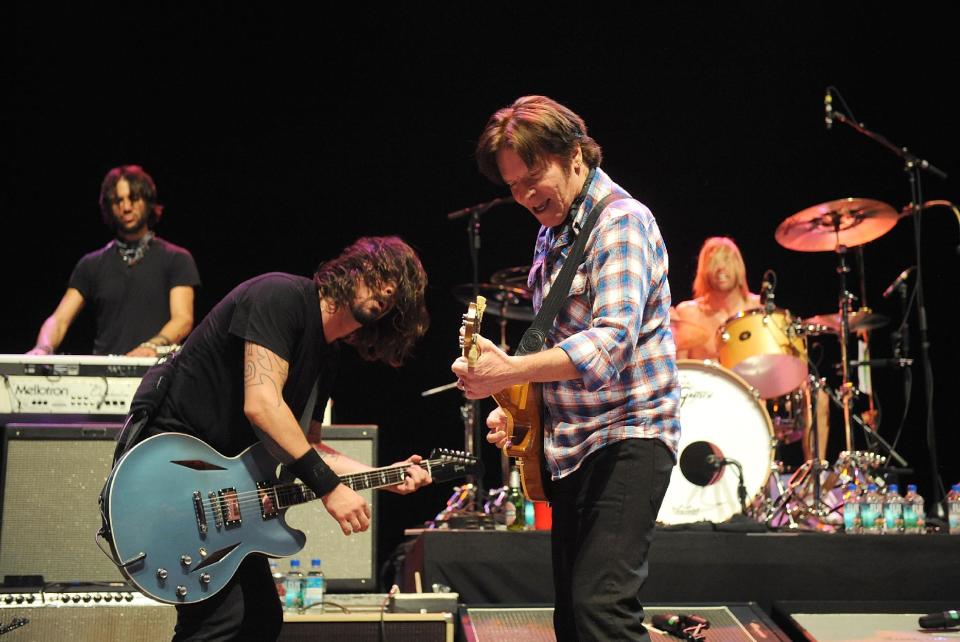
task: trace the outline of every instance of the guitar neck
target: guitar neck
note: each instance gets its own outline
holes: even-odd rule
[[[340,482],[355,491],[380,488],[400,484],[405,478],[408,465],[397,465],[363,472],[339,476]],[[281,484],[273,488],[277,495],[279,507],[286,507],[315,500],[320,498],[312,490],[302,483]],[[442,464],[443,459],[420,461],[419,465],[429,472]]]

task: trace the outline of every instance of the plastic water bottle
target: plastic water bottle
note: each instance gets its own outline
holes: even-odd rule
[[[285,583],[286,579],[284,575],[280,573],[278,563],[272,560],[269,563],[271,574],[273,578],[280,602],[282,606],[285,606]]]
[[[308,574],[305,581],[304,602],[304,608],[313,608],[316,610],[322,610],[326,588],[325,577],[321,569],[321,559],[311,559],[311,569]]]
[[[862,501],[855,483],[849,483],[844,496],[843,514],[844,520],[844,529],[847,534],[859,534],[862,529],[862,525],[860,512]]]
[[[876,484],[870,483],[867,492],[862,499],[860,510],[862,526],[862,532],[865,534],[882,534],[884,525],[883,510],[883,499],[878,493]]]
[[[925,522],[924,499],[917,492],[917,486],[914,484],[909,484],[907,493],[904,498],[904,529],[907,534],[925,534]]]
[[[285,591],[285,609],[288,611],[297,611],[301,610],[303,606],[304,578],[300,568],[300,562],[297,558],[290,561],[290,571],[286,574]]]
[[[887,534],[904,534],[904,518],[905,500],[899,493],[899,488],[897,484],[890,484],[884,497],[883,505],[884,517],[884,529]]]
[[[947,495],[949,534],[954,535],[960,535],[960,484],[955,484]]]

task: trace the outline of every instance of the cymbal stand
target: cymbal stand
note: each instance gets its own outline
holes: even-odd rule
[[[838,240],[836,251],[838,259],[837,273],[840,279],[839,310],[840,325],[841,371],[841,396],[846,450],[853,451],[851,424],[850,400],[853,392],[853,387],[850,380],[848,348],[849,336],[849,320],[850,302],[854,297],[847,289],[847,280],[846,276],[850,269],[846,262],[847,247],[839,243],[839,236],[841,219],[839,214],[834,214],[833,221]]]
[[[925,382],[926,422],[926,438],[929,458],[932,487],[931,500],[937,506],[938,516],[943,517],[946,513],[944,485],[940,475],[937,451],[933,401],[934,387],[934,377],[930,353],[922,271],[921,217],[923,208],[922,187],[921,175],[924,171],[945,180],[948,175],[933,164],[910,151],[907,147],[894,144],[882,135],[869,129],[842,111],[838,110],[831,113],[833,119],[846,125],[884,147],[904,162],[904,170],[907,174],[911,193],[911,210],[914,214],[914,248],[916,259],[916,287],[919,340]]]

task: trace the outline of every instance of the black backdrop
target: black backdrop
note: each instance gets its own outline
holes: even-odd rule
[[[137,10],[129,6],[57,9],[19,4],[13,25],[13,64],[5,79],[1,255],[5,269],[1,352],[22,352],[32,346],[38,327],[58,302],[77,257],[109,240],[95,205],[99,183],[107,168],[123,163],[141,163],[155,178],[167,210],[158,232],[194,252],[204,283],[198,302],[198,319],[238,282],[268,270],[308,273],[361,234],[400,234],[420,251],[430,276],[431,329],[411,363],[397,372],[347,355],[335,398],[336,421],[380,424],[382,464],[437,446],[463,447],[458,397],[453,391],[421,399],[420,391],[448,382],[462,307],[450,290],[471,277],[464,221],[448,222],[444,213],[504,194],[478,176],[470,153],[488,114],[525,93],[546,93],[580,112],[605,151],[604,169],[655,212],[671,255],[671,282],[676,300],[689,298],[698,247],[707,235],[733,235],[744,251],[753,290],[767,267],[779,274],[778,303],[801,317],[835,311],[838,287],[833,253],[797,253],[779,246],[772,235],[779,221],[809,206],[845,196],[876,198],[900,209],[910,200],[901,160],[845,126],[824,129],[822,101],[827,84],[839,88],[859,120],[949,172],[948,181],[924,175],[924,197],[958,200],[957,122],[952,101],[955,28],[946,11],[917,5],[896,11],[870,3],[807,4],[801,13],[778,3],[703,8],[515,7],[505,2],[474,8],[348,7],[285,5],[255,8],[208,2]],[[939,456],[946,484],[958,481],[954,364],[960,352],[954,320],[960,231],[949,209],[925,213],[921,223],[924,276],[937,395],[934,402]],[[489,211],[482,223],[481,279],[499,269],[528,263],[536,225],[522,209],[512,204]],[[913,220],[905,219],[887,234],[863,247],[868,304],[897,321],[899,307],[879,294],[902,269],[916,262]],[[403,498],[388,495],[381,500],[380,559],[400,540],[402,528],[419,524],[442,508],[450,485]],[[925,496],[932,491],[926,445],[922,371],[916,369],[913,401],[899,443]],[[898,372],[875,369],[874,380],[884,410],[881,434],[893,440],[904,404]],[[91,343],[91,319],[78,322],[62,349],[83,354]],[[825,340],[815,354],[833,384],[836,340]],[[890,356],[889,327],[873,334],[874,356]],[[499,482],[496,453],[486,450],[489,483]],[[840,451],[842,430],[834,425],[829,456]],[[510,322],[513,342],[522,328]]]

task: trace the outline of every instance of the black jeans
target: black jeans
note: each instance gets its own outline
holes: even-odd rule
[[[644,613],[638,594],[648,574],[647,556],[657,515],[668,484],[674,460],[668,448],[658,439],[639,439],[634,438],[613,443],[590,455],[576,472],[554,483],[550,493],[553,506],[552,553],[555,593],[554,626],[558,642],[596,640],[640,640],[649,639],[643,624]]]
[[[257,553],[247,557],[240,565],[232,580],[218,593],[206,600],[197,603],[177,606],[177,622],[173,641],[178,642],[189,640],[222,641],[235,640],[265,642],[275,640],[279,635],[282,624],[282,610],[267,558]]]

